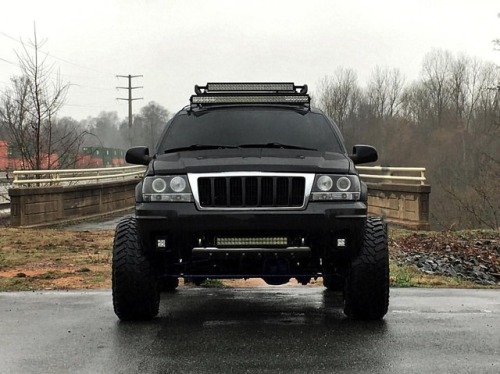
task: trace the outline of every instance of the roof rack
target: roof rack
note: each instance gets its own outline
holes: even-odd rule
[[[307,93],[308,88],[307,85],[298,86],[293,83],[258,83],[243,82],[239,83],[208,83],[204,86],[195,85],[195,94],[190,97],[191,108],[196,107],[215,105],[248,104],[271,104],[301,106],[310,107],[310,97]]]

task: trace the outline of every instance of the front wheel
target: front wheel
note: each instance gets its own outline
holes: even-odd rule
[[[145,320],[154,318],[159,313],[159,307],[160,297],[157,272],[154,266],[148,257],[144,254],[138,232],[136,219],[131,217],[121,220],[116,228],[113,246],[112,273],[112,291],[114,311],[120,320]]]
[[[389,299],[389,257],[387,241],[387,229],[386,225],[382,219],[377,217],[369,217],[366,223],[362,246],[357,256],[351,259],[346,280],[344,295],[344,312],[347,316],[355,319],[372,320],[378,320],[383,318],[388,311]]]

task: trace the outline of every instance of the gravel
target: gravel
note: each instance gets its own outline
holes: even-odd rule
[[[462,278],[483,285],[500,285],[500,231],[470,231],[466,232],[418,233],[392,240],[391,246],[394,257],[399,265],[414,265],[421,271],[427,274],[431,274]]]

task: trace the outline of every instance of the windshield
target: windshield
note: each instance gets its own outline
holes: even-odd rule
[[[183,113],[175,117],[159,145],[158,153],[164,153],[170,150],[203,149],[203,145],[207,145],[206,149],[221,147],[254,147],[273,148],[292,148],[345,153],[344,149],[327,120],[322,114],[310,112],[300,112],[288,109],[270,108],[263,109],[247,108],[225,108],[195,114],[191,113]]]

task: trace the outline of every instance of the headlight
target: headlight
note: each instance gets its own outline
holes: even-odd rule
[[[341,178],[337,179],[336,184],[338,190],[344,192],[349,190],[351,186],[351,182],[349,178],[345,177],[339,177]]]
[[[319,190],[324,191],[330,191],[333,186],[333,182],[331,178],[331,177],[324,175],[317,179],[317,186]]]
[[[166,181],[164,179],[160,178],[157,178],[152,181],[151,186],[154,192],[159,193],[161,193],[165,191],[167,187]]]
[[[173,191],[179,193],[184,192],[184,191],[186,188],[187,184],[185,179],[179,176],[176,176],[170,180],[170,187],[172,190]]]
[[[143,183],[143,200],[147,202],[192,202],[194,199],[186,176],[181,175],[179,176],[165,176],[145,177]]]
[[[357,175],[338,175],[333,174],[329,175],[318,175],[316,178],[316,182],[311,194],[311,201],[356,201],[360,199],[361,191],[361,186],[359,178]]]

